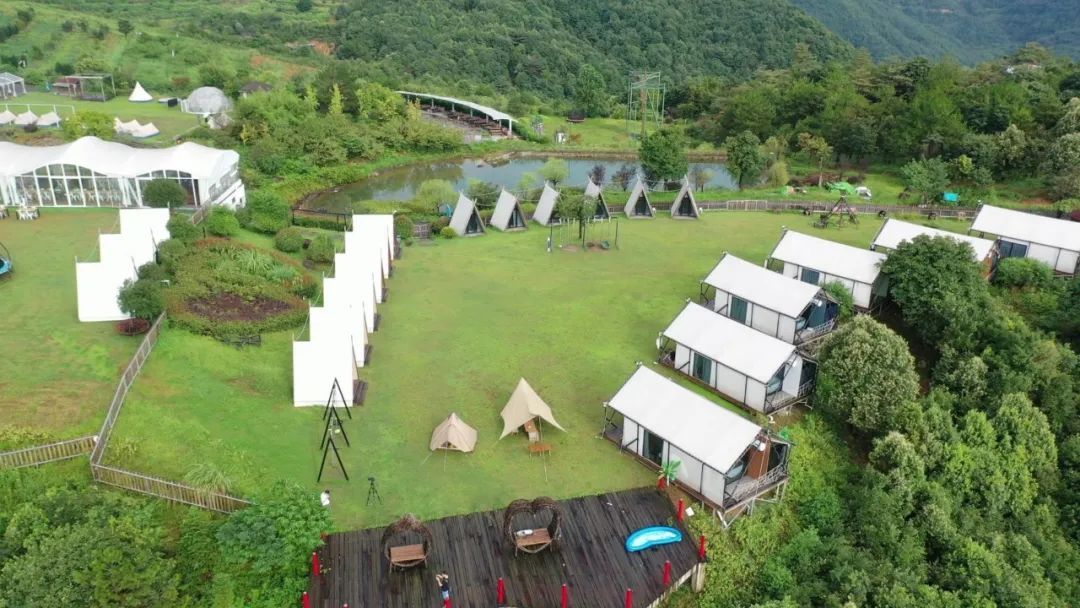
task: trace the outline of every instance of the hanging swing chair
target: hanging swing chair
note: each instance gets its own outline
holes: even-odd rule
[[[406,569],[426,563],[433,541],[432,532],[417,518],[413,514],[408,514],[386,528],[381,539],[381,544],[385,555],[390,564],[391,569]]]
[[[557,543],[561,534],[561,522],[562,514],[560,504],[549,497],[541,497],[533,500],[519,499],[512,501],[505,510],[503,522],[503,532],[515,549],[515,555],[518,551],[532,554],[536,554]],[[519,528],[514,519],[521,519],[534,525],[547,519],[546,525],[541,523],[535,528]]]
[[[12,258],[8,249],[0,242],[0,279],[4,279],[12,275],[14,268]]]

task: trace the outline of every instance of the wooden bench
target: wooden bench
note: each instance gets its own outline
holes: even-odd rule
[[[391,568],[397,567],[402,569],[416,566],[425,562],[427,557],[422,544],[399,546],[390,548],[390,558]]]
[[[515,534],[515,549],[531,553],[537,553],[552,544],[552,539],[546,527],[533,530],[527,535],[519,535]]]

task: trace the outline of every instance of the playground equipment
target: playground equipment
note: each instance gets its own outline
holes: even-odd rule
[[[8,249],[0,242],[0,280],[8,277],[12,274],[14,269],[12,257]]]
[[[832,220],[833,216],[837,217],[839,227],[842,227],[846,218],[853,224],[858,224],[858,218],[855,209],[848,204],[846,196],[841,196],[839,200],[826,212],[821,213],[818,220],[813,224],[817,227],[822,228],[827,228]]]

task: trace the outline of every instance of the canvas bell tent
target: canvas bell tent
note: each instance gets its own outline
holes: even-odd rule
[[[552,188],[549,184],[545,183],[544,187],[533,215],[533,220],[542,225],[547,226],[561,223],[561,218],[558,217],[556,206],[560,195],[558,191]]]
[[[842,283],[852,294],[855,306],[866,311],[887,293],[887,277],[881,273],[881,263],[887,258],[884,254],[842,244],[785,229],[782,237],[768,258],[767,264],[769,268],[780,271],[785,276],[792,277],[811,284],[822,286],[834,281]]]
[[[527,228],[525,217],[520,205],[518,198],[504,189],[499,196],[489,225],[503,231],[508,231],[523,230]]]
[[[720,314],[768,335],[792,344],[798,344],[824,335],[835,328],[840,306],[829,298],[822,288],[772,271],[726,252],[717,265],[702,282],[701,294],[705,305]]]
[[[679,219],[700,219],[700,211],[695,199],[689,179],[684,178],[682,185],[671,207],[671,217]]]
[[[432,433],[429,447],[432,452],[439,449],[448,450],[455,450],[468,453],[474,451],[478,436],[477,431],[459,418],[456,413],[451,413],[449,417],[437,426]]]
[[[1056,272],[1068,275],[1074,275],[1080,272],[1080,223],[985,205],[982,205],[970,229],[981,236],[990,235],[997,237],[998,249],[1000,258],[1023,257],[1039,260],[1051,266]]]
[[[635,183],[628,200],[624,208],[624,214],[629,218],[650,218],[654,217],[654,210],[649,200],[647,187],[642,179],[639,177]]]
[[[771,435],[759,426],[644,366],[640,366],[605,406],[609,409],[607,437],[614,439],[620,447],[659,467],[668,462],[679,461],[676,478],[678,484],[722,513],[746,503],[786,482],[791,444]],[[613,422],[615,412],[623,417],[620,425]]]
[[[759,412],[768,413],[791,405],[808,396],[816,370],[813,363],[805,361],[797,352],[795,346],[716,313],[691,301],[662,333],[660,361],[678,371],[713,389],[730,400]]]
[[[484,234],[485,230],[484,224],[474,202],[463,194],[459,193],[458,200],[448,226],[461,236],[478,236]]]
[[[601,187],[595,183],[589,178],[584,193],[585,198],[595,200],[595,205],[593,219],[600,220],[610,219],[610,211]]]
[[[501,439],[514,432],[531,421],[538,419],[542,420],[561,430],[565,431],[555,418],[551,409],[528,383],[525,379],[521,378],[507,403],[500,414],[504,424],[504,428],[500,437]]]
[[[986,273],[990,272],[996,258],[996,243],[992,240],[945,231],[890,218],[884,223],[875,236],[870,248],[872,250],[887,254],[897,249],[905,241],[910,242],[919,236],[924,235],[932,238],[939,237],[949,238],[955,241],[966,243],[972,247],[973,259],[983,267]]]
[[[127,101],[141,103],[153,101],[153,97],[142,87],[141,83],[137,81]]]

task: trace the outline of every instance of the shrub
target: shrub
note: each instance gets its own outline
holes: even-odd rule
[[[291,209],[287,202],[279,195],[267,190],[257,190],[248,197],[246,207],[247,227],[257,232],[268,234],[274,234],[291,225]]]
[[[825,292],[837,302],[839,306],[839,312],[838,319],[845,322],[854,316],[854,302],[852,293],[841,281],[833,281],[826,284],[824,287]]]
[[[458,236],[457,231],[448,226],[442,229],[439,233],[439,236],[445,239],[452,239]]]
[[[439,235],[443,229],[449,226],[450,218],[443,216],[439,216],[432,224],[431,230],[433,235]]]
[[[159,282],[170,278],[165,267],[155,262],[151,261],[141,266],[137,270],[137,275],[139,280],[149,280]]]
[[[395,235],[400,238],[411,238],[413,234],[414,222],[412,218],[403,214],[397,214],[394,219],[395,231]]]
[[[192,242],[198,239],[201,235],[200,229],[192,223],[190,218],[185,215],[177,214],[170,217],[167,226],[167,230],[169,231],[171,238],[186,242]]]
[[[146,279],[140,279],[132,282],[129,278],[124,284],[119,293],[117,301],[121,310],[132,317],[150,320],[161,314],[165,307],[161,285],[158,281]]]
[[[157,255],[159,261],[169,275],[175,274],[176,265],[181,258],[188,253],[189,244],[176,238],[172,238],[159,245]]]
[[[151,181],[141,188],[143,201],[147,206],[158,208],[170,208],[183,206],[187,201],[187,191],[176,181],[164,178],[159,178]]]
[[[205,221],[206,228],[209,233],[216,236],[229,237],[237,235],[240,230],[240,225],[235,213],[229,209],[218,206],[213,208],[209,215]]]
[[[300,251],[303,245],[304,239],[302,231],[298,228],[294,227],[288,227],[278,231],[275,237],[275,246],[279,251],[290,253]]]
[[[326,235],[320,235],[313,239],[305,253],[305,258],[313,262],[322,263],[328,263],[333,261],[336,252],[336,248],[332,239]]]
[[[493,215],[493,209],[482,209],[479,214],[482,220],[485,225],[489,224],[491,219]]]
[[[1050,266],[1038,260],[1029,258],[1007,258],[1000,261],[996,269],[992,280],[993,284],[1008,289],[1017,289],[1028,288],[1040,290],[1052,287],[1054,283],[1054,271]]]

